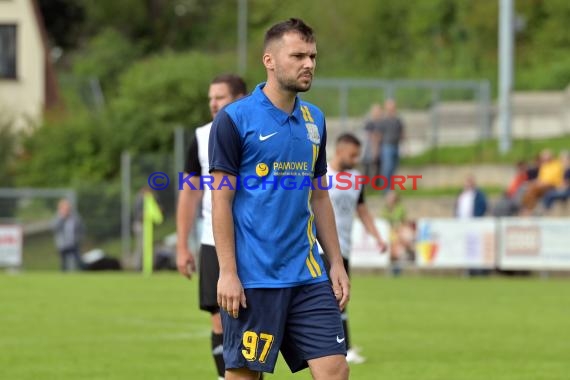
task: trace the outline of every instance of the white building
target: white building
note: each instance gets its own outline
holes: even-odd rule
[[[37,2],[33,0],[0,0],[0,119],[13,118],[19,127],[26,125],[30,121],[37,123],[41,121],[45,109],[55,106],[58,101],[58,88],[54,70],[49,57],[49,47],[42,17]]]

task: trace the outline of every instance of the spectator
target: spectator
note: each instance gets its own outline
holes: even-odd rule
[[[366,140],[363,158],[362,162],[364,167],[364,174],[370,178],[380,174],[381,165],[380,154],[381,150],[380,141],[380,122],[382,118],[382,108],[380,104],[376,103],[371,106],[370,114],[370,118],[366,123],[364,128],[365,132]]]
[[[519,213],[519,208],[513,199],[510,198],[507,191],[505,191],[497,202],[493,208],[492,212],[494,217],[504,217],[515,216]]]
[[[391,190],[391,178],[396,171],[399,164],[399,146],[404,137],[404,126],[397,113],[396,102],[390,99],[385,102],[386,117],[380,122],[379,128],[381,137],[381,160],[382,174],[388,181],[385,191]]]
[[[510,216],[516,215],[519,211],[521,204],[522,196],[528,184],[528,173],[529,169],[527,165],[524,161],[519,161],[516,165],[516,172],[507,189],[499,201],[498,201],[493,210],[493,215],[497,217]]]
[[[487,202],[486,197],[482,190],[477,187],[475,179],[473,175],[468,175],[465,181],[464,188],[457,198],[455,209],[455,217],[462,219],[468,219],[482,217],[484,216],[487,210]],[[487,275],[491,272],[487,269],[473,268],[469,268],[466,272],[468,276],[483,276]]]
[[[570,152],[566,151],[560,152],[560,159],[562,164],[564,168],[563,182],[562,186],[550,190],[544,195],[543,200],[543,205],[545,210],[550,210],[554,202],[558,200],[561,201],[566,201],[570,196]]]
[[[392,268],[393,274],[397,275],[401,272],[397,263],[403,260],[413,261],[415,256],[414,243],[414,225],[407,220],[407,213],[405,208],[402,204],[399,195],[393,191],[387,194],[386,198],[385,207],[382,214],[382,218],[386,220],[390,225],[391,229],[390,238],[390,255],[393,266]]]
[[[476,185],[475,179],[471,174],[466,178],[464,187],[457,199],[455,206],[455,217],[462,219],[466,219],[484,216],[487,210],[487,202],[485,194]]]
[[[551,151],[546,148],[541,154],[541,164],[539,170],[537,179],[530,183],[524,194],[522,201],[523,207],[522,213],[527,214],[532,213],[536,205],[543,195],[550,191],[563,186],[563,169],[562,162],[554,157]]]
[[[527,181],[533,181],[537,179],[540,166],[541,162],[541,154],[539,154],[535,156],[534,162],[531,163],[527,168]]]
[[[55,242],[57,248],[60,254],[61,260],[61,271],[68,271],[77,270],[83,268],[82,262],[80,256],[80,246],[84,233],[84,227],[81,218],[77,212],[73,210],[70,202],[66,199],[61,199],[58,204],[57,213],[52,226],[54,232]]]
[[[509,198],[514,199],[520,196],[520,194],[524,189],[529,177],[529,169],[527,164],[523,161],[519,161],[516,165],[516,172],[514,177],[511,181],[507,190],[507,194]]]
[[[382,214],[383,218],[388,221],[388,222],[392,228],[397,228],[406,221],[406,211],[405,207],[401,203],[399,195],[395,192],[391,192],[391,193],[387,195],[385,203],[385,208]]]

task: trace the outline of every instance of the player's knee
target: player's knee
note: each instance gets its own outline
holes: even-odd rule
[[[344,357],[339,357],[333,361],[329,361],[325,367],[322,367],[318,370],[313,372],[314,378],[316,380],[347,380],[349,377],[349,367],[347,362]]]
[[[342,380],[346,380],[349,378],[349,374],[350,370],[348,364],[346,360],[340,360],[337,368],[334,374],[338,374],[338,375],[337,379]]]
[[[349,378],[349,367],[347,362],[344,357],[340,359],[335,361],[334,365],[330,366],[330,370],[327,377],[325,378],[329,379],[346,380]]]
[[[257,380],[261,377],[259,372],[252,371],[246,368],[239,368],[241,369],[236,369],[226,370],[225,375],[225,379],[228,380]]]
[[[212,321],[212,331],[217,334],[222,334],[223,332],[223,328],[221,320],[221,317],[219,312],[212,314],[211,323]]]

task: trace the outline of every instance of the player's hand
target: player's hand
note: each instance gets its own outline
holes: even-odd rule
[[[339,303],[339,306],[342,312],[349,300],[350,296],[350,285],[349,278],[341,261],[340,264],[332,265],[331,266],[329,274],[333,289],[334,294],[336,299]]]
[[[386,253],[387,249],[387,245],[385,241],[381,239],[377,242],[380,253],[382,254]]]
[[[193,273],[196,269],[194,257],[192,253],[186,248],[182,248],[177,250],[176,264],[179,272],[181,274],[189,279],[191,279]]]
[[[230,315],[234,318],[238,318],[240,305],[244,308],[247,308],[245,293],[240,280],[237,274],[222,274],[221,272],[217,286],[217,297],[218,305]]]

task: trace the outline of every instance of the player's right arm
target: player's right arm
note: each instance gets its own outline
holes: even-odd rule
[[[202,191],[198,190],[192,190],[186,184],[180,192],[178,201],[176,218],[177,234],[177,252],[176,259],[178,271],[183,275],[190,278],[195,269],[195,262],[193,252],[191,252],[188,246],[188,240],[190,231],[194,228],[194,223],[196,216],[196,212],[202,197]],[[199,190],[199,177],[194,176],[189,180],[195,188]],[[188,172],[183,174],[187,176]]]
[[[217,288],[217,298],[219,306],[235,318],[238,318],[240,303],[245,309],[246,303],[244,291],[240,280],[238,276],[235,251],[234,227],[233,214],[233,202],[236,184],[236,177],[232,175],[216,170],[213,174],[214,179],[213,186],[215,190],[212,191],[212,214],[214,238],[220,269],[220,273]],[[225,186],[218,188],[224,176],[227,177],[227,181],[231,184],[231,188]]]
[[[185,183],[182,183],[182,189],[179,194],[176,217],[177,239],[177,247],[176,262],[178,271],[183,275],[190,278],[195,269],[195,262],[193,252],[191,252],[188,246],[188,240],[190,231],[194,228],[194,222],[196,219],[196,212],[202,199],[203,193],[200,187],[200,180],[201,168],[198,155],[198,142],[195,135],[188,149],[185,165],[185,177],[191,173],[195,174],[190,177],[189,181],[193,187]]]
[[[367,206],[365,202],[364,195],[364,189],[361,189],[357,203],[357,213],[367,233],[374,237],[377,243],[379,249],[382,254],[386,249],[386,243],[382,238],[375,224],[374,219]]]
[[[220,273],[217,288],[217,299],[219,306],[234,318],[238,317],[240,303],[245,309],[246,301],[244,290],[238,275],[236,258],[235,235],[233,215],[233,203],[236,190],[237,177],[240,172],[242,145],[241,137],[234,122],[223,109],[217,115],[210,130],[209,147],[209,171],[214,177],[212,193],[212,218],[214,238],[220,269]]]

